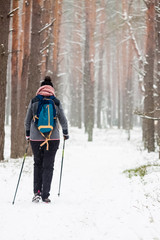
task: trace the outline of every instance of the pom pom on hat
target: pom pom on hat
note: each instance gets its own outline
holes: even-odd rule
[[[42,80],[41,86],[48,85],[49,85],[53,87],[53,86],[50,76],[46,76],[43,81]]]

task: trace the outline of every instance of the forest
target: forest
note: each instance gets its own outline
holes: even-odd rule
[[[55,0],[0,0],[0,6],[0,160],[4,160],[5,125],[11,124],[11,158],[23,157],[26,141],[24,127],[24,120],[29,102],[35,95],[37,89],[46,75],[52,78],[57,97],[61,101],[70,125],[79,128],[83,128],[88,137],[88,141],[94,141],[93,128],[114,128],[127,130],[128,141],[130,137],[130,131],[135,127],[142,129],[142,139],[145,149],[149,152],[153,152],[160,147],[160,39],[160,0]]]

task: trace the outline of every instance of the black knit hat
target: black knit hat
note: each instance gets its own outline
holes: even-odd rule
[[[46,76],[43,81],[42,80],[41,86],[48,85],[49,85],[53,87],[53,86],[50,76]]]

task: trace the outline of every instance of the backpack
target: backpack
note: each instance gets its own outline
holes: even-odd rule
[[[48,140],[50,140],[50,137],[54,128],[56,124],[56,110],[54,102],[55,96],[45,97],[41,95],[37,95],[37,97],[39,100],[38,106],[37,113],[34,117],[34,121],[36,126],[40,132],[41,134],[45,139],[45,141],[39,146],[44,146],[42,145],[47,144],[47,151],[48,149]]]

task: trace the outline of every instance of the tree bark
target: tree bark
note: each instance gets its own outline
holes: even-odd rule
[[[127,99],[126,101],[126,96],[127,88],[126,90],[127,80],[127,65],[128,48],[127,46],[128,42],[126,41],[125,40],[122,44],[122,63],[123,61],[122,70],[121,84],[122,88],[121,87],[122,95],[122,125],[123,129],[126,129],[126,105]],[[124,20],[128,13],[128,4],[127,0],[122,0],[122,4],[123,18],[124,18]],[[128,31],[126,24],[124,23],[122,31],[122,37],[123,41],[127,36],[128,34],[127,29]]]
[[[144,108],[144,112],[148,115],[153,116],[154,108],[153,86],[154,78],[154,67],[155,47],[155,21],[154,23],[155,15],[155,3],[151,1],[148,1],[147,4],[148,7],[146,19],[147,30],[146,51],[146,63],[145,68],[144,85],[145,91]],[[144,129],[143,127],[144,135],[145,139],[144,140],[146,148],[147,146],[148,152],[150,152],[154,151],[155,146],[154,145],[154,120],[146,119],[144,119]]]
[[[95,49],[94,42],[95,44],[94,36],[95,30],[96,10],[96,5],[95,1],[90,1],[86,0],[85,2],[86,12],[86,28],[85,49],[85,53],[84,57],[85,57],[84,78],[84,92],[85,112],[84,110],[85,116],[85,129],[88,134],[88,141],[92,141],[93,139],[94,116],[94,72],[95,68],[94,61],[95,53]]]
[[[45,75],[50,74],[48,73],[52,71],[48,71],[47,73],[49,63],[49,59],[48,59],[50,55],[49,51],[50,51],[51,38],[52,28],[53,23],[53,19],[51,18],[53,13],[52,9],[52,5],[51,0],[48,0],[43,2],[42,11],[42,25],[44,29],[41,34],[42,41],[41,42],[41,73],[43,80],[45,76]],[[51,68],[50,70],[52,70]],[[52,75],[51,73],[50,75]]]
[[[72,55],[72,63],[71,70],[72,74],[70,87],[71,89],[71,99],[72,97],[71,104],[71,112],[70,117],[71,121],[70,122],[72,126],[76,126],[80,128],[81,128],[82,120],[82,87],[83,73],[82,75],[83,69],[82,61],[83,53],[83,47],[82,49],[83,41],[82,36],[83,32],[82,28],[83,10],[82,2],[81,0],[77,2],[77,0],[75,0],[74,19],[73,36],[73,40],[72,38],[73,45],[72,50],[73,48]]]
[[[41,56],[40,56],[41,36],[40,32],[42,28],[41,21],[41,10],[42,12],[41,5],[41,0],[34,0],[32,3],[32,21],[31,40],[31,46],[29,64],[28,84],[27,87],[27,97],[26,101],[28,106],[30,100],[35,96],[37,88],[40,86],[41,75],[40,68]]]
[[[17,152],[18,154],[18,143],[17,145],[18,137],[18,129],[17,125],[18,119],[18,103],[19,105],[18,98],[18,62],[19,48],[19,18],[18,13],[19,15],[19,1],[15,0],[13,0],[13,5],[12,9],[18,9],[13,13],[12,34],[12,78],[11,85],[12,83],[11,98],[11,158],[16,158],[18,157]]]
[[[155,1],[156,19],[156,51],[156,60],[155,64],[156,72],[156,83],[157,89],[155,101],[155,106],[157,110],[158,108],[158,114],[157,112],[156,117],[160,118],[160,13],[159,15],[160,8],[160,4],[159,0],[157,0]],[[159,159],[160,157],[160,121],[157,121],[156,132],[157,130],[157,144],[159,147]]]
[[[126,85],[126,109],[125,113],[126,123],[126,129],[128,132],[128,140],[130,140],[130,130],[132,129],[133,125],[133,119],[132,115],[133,109],[133,79],[132,81],[133,75],[132,76],[133,72],[132,70],[133,66],[133,50],[131,42],[129,40],[129,49],[128,66],[127,80]]]
[[[60,32],[60,28],[62,12],[62,8],[63,0],[54,0],[53,9],[53,16],[55,20],[53,26],[53,45],[54,43],[53,50],[53,82],[56,87],[56,90],[59,91],[59,82],[57,74],[58,74],[58,68],[59,62],[58,64],[59,48],[59,44],[60,38],[59,40]]]
[[[30,43],[31,23],[31,15],[32,1],[30,0],[28,0],[23,2],[23,24],[22,28],[23,36],[22,37],[23,41],[21,45],[21,47],[23,50],[22,63],[22,67],[20,79],[20,91],[19,95],[20,99],[19,105],[18,124],[18,126],[21,126],[18,131],[19,135],[18,140],[18,146],[19,146],[17,155],[19,156],[17,157],[21,157],[24,155],[25,149],[25,142],[26,144],[25,135],[24,122],[27,108],[26,101],[26,93],[28,77],[29,61],[30,47]],[[25,37],[25,41],[24,41],[24,35]]]
[[[102,112],[102,105],[104,96],[103,93],[104,86],[103,85],[103,65],[104,47],[104,42],[105,24],[106,20],[105,11],[105,4],[104,0],[101,0],[100,5],[99,7],[101,8],[99,20],[100,25],[99,30],[99,60],[98,58],[99,63],[98,76],[97,99],[97,127],[100,128],[102,127],[102,118],[101,120]]]
[[[8,14],[10,10],[10,0],[1,0],[0,3],[0,48],[0,61],[1,65],[0,70],[0,113],[0,161],[3,160],[4,160],[4,151],[5,131],[4,126],[5,120],[5,107],[6,87],[6,83],[7,69],[8,49],[8,43],[9,23],[9,18]]]

